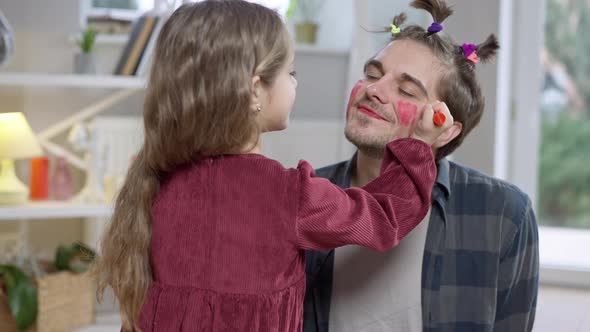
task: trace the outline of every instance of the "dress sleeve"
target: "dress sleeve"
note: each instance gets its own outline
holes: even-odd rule
[[[431,148],[423,142],[409,138],[389,142],[386,148],[381,170],[381,175],[371,182],[361,188],[342,189],[325,179],[316,177],[312,167],[304,161],[300,162],[298,168],[298,201],[296,221],[297,241],[299,248],[324,251],[348,244],[355,244],[379,251],[385,251],[397,245],[425,216],[431,204],[430,197],[436,174],[436,167]]]

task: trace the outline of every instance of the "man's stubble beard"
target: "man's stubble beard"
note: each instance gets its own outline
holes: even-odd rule
[[[385,148],[387,144],[394,139],[393,135],[389,136],[382,135],[374,137],[370,137],[362,132],[362,129],[369,127],[372,119],[361,117],[354,120],[357,122],[356,128],[352,128],[349,123],[346,124],[345,131],[345,136],[349,142],[356,146],[358,150],[364,154],[373,158],[382,158],[384,155]]]

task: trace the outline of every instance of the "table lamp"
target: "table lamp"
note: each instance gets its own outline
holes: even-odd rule
[[[28,187],[21,182],[16,176],[14,168],[14,160],[34,157],[42,155],[42,150],[34,134],[21,111],[11,113],[0,113],[0,205],[14,205],[23,204],[28,201],[29,191]]]

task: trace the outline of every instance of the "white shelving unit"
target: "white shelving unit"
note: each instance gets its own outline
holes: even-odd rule
[[[27,89],[31,88],[106,89],[114,91],[100,100],[76,112],[69,117],[50,126],[37,134],[40,143],[49,153],[56,153],[63,156],[73,165],[80,167],[86,166],[84,162],[65,149],[51,142],[51,138],[68,129],[73,125],[86,120],[120,102],[146,87],[146,79],[142,77],[105,75],[88,75],[28,72],[0,72],[0,86],[7,86]],[[16,206],[0,206],[0,222],[18,221],[21,240],[25,243],[25,254],[28,249],[28,241],[29,225],[32,220],[39,220],[49,221],[61,219],[85,219],[92,221],[85,231],[85,241],[95,243],[104,226],[104,222],[112,215],[112,208],[109,204],[70,202],[47,201],[45,202],[30,202],[24,205]]]
[[[57,74],[45,73],[9,72],[0,72],[0,85],[30,87],[59,87],[82,88],[133,89],[143,89],[146,85],[146,78],[130,76],[98,75]]]
[[[297,54],[330,55],[334,56],[341,55],[346,55],[350,54],[350,49],[346,48],[326,47],[309,44],[295,43],[295,53]],[[128,39],[128,35],[111,35],[99,34],[96,39],[96,44],[99,45],[124,46]],[[78,36],[76,35],[71,35],[68,39],[69,42],[73,44],[77,42]]]
[[[48,201],[46,202],[33,202],[19,206],[0,206],[0,222],[16,220],[62,219],[73,218],[108,218],[112,212],[111,206],[106,204],[90,204],[67,202]]]
[[[123,46],[128,40],[129,36],[126,34],[97,34],[95,42],[98,45],[110,45]],[[73,34],[69,36],[68,41],[74,45],[80,38],[79,34]]]

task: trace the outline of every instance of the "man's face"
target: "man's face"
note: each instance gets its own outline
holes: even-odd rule
[[[368,61],[365,67],[365,78],[359,81],[352,91],[347,109],[347,124],[345,132],[347,138],[361,150],[381,157],[386,144],[394,139],[408,137],[412,134],[416,123],[420,119],[425,105],[435,102],[438,98],[436,91],[442,70],[440,62],[426,46],[410,40],[400,40],[392,42],[382,50],[373,58]]]

